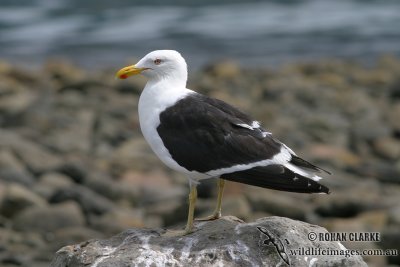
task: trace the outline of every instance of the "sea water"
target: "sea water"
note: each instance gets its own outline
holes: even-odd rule
[[[190,63],[190,68],[197,68],[211,61],[228,58],[232,58],[242,64],[251,66],[264,65],[274,65],[295,60],[312,60],[322,58],[347,58],[367,62],[385,53],[400,55],[400,1],[395,0],[369,1],[354,0],[230,1],[219,0],[197,1],[179,1],[89,0],[83,1],[71,0],[0,0],[0,58],[26,64],[39,64],[49,57],[63,57],[75,63],[94,68],[100,68],[104,66],[119,66],[135,59],[154,49],[175,49],[181,51]]]

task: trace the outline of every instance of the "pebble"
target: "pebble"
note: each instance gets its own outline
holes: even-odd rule
[[[49,172],[39,177],[39,181],[34,185],[33,190],[35,192],[43,197],[47,199],[51,198],[55,193],[59,189],[68,187],[73,185],[74,183],[71,178],[63,174],[54,172]]]
[[[25,166],[16,156],[13,152],[8,149],[0,149],[0,180],[5,181],[11,182],[18,183],[28,186],[32,185],[34,183],[34,179],[33,175],[29,172]]]
[[[340,191],[332,193],[329,197],[319,198],[319,200],[316,204],[316,208],[315,209],[316,213],[324,217],[339,217],[344,218],[353,217],[365,211],[376,209],[381,209],[385,208],[385,203],[381,201],[381,195],[380,188],[375,187],[375,183],[360,183],[354,188],[343,189]]]
[[[310,211],[311,206],[307,205],[307,201],[302,199],[302,197],[293,198],[287,195],[292,193],[284,193],[277,191],[272,190],[264,191],[267,189],[258,189],[250,190],[245,194],[251,206],[253,211],[260,211],[269,213],[273,215],[281,216],[303,220],[308,212]]]
[[[109,235],[116,234],[126,229],[138,227],[145,227],[143,219],[143,212],[137,209],[129,208],[118,208],[120,209],[115,209],[96,218],[93,217],[91,220],[91,226],[98,231],[102,233],[106,233]]]
[[[51,203],[59,203],[67,201],[76,201],[80,206],[85,214],[94,214],[99,215],[108,212],[114,208],[114,203],[102,196],[94,192],[88,188],[80,185],[74,185],[72,186],[58,189],[50,198],[49,201]]]
[[[37,143],[27,139],[9,130],[2,130],[0,133],[0,143],[7,148],[13,151],[16,155],[26,166],[30,170],[35,174],[39,174],[56,169],[61,163],[61,159],[53,153],[47,149]]]
[[[237,217],[245,221],[248,221],[251,216],[252,210],[250,205],[247,200],[244,196],[229,196],[223,199],[222,210],[223,214],[230,215]],[[212,210],[209,211],[210,215],[213,210]]]
[[[5,193],[0,203],[0,214],[6,217],[12,218],[20,213],[25,210],[37,207],[39,208],[43,208],[47,207],[47,203],[45,199],[31,191],[27,188],[19,184],[15,183],[12,183],[5,186],[4,189]]]
[[[380,138],[373,142],[373,148],[376,154],[388,160],[396,160],[400,158],[400,140],[390,137],[382,137],[384,138]],[[399,120],[400,118],[400,113],[399,115]]]
[[[27,209],[20,213],[15,217],[13,228],[18,231],[28,232],[32,231],[36,231],[40,233],[46,234],[50,234],[57,230],[68,227],[83,226],[85,223],[85,218],[83,213],[79,205],[75,202],[70,201],[64,203],[52,205],[47,207],[34,207]]]

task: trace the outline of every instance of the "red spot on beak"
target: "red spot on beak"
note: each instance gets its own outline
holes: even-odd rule
[[[128,75],[124,74],[123,74],[118,78],[123,79],[127,79],[128,77]]]

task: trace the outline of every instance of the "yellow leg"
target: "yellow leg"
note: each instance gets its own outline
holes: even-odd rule
[[[189,204],[188,217],[186,226],[184,230],[167,230],[167,232],[163,235],[166,236],[171,236],[169,237],[178,236],[183,236],[193,232],[193,230],[194,212],[197,198],[197,189],[196,185],[191,184],[190,187],[189,200]]]
[[[217,204],[215,209],[212,215],[202,218],[196,219],[196,221],[202,221],[215,220],[220,218],[221,217],[221,213],[222,207],[221,209],[222,204],[222,200],[225,183],[225,180],[223,179],[218,179],[218,189]]]
[[[186,234],[189,233],[191,233],[193,230],[194,213],[197,197],[197,189],[196,185],[191,185],[189,197],[189,207],[187,223],[185,230]]]

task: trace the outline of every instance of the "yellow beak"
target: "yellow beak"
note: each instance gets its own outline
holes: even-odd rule
[[[123,79],[125,79],[129,77],[130,76],[139,74],[143,71],[149,68],[138,68],[134,65],[130,65],[132,66],[128,66],[121,69],[116,73],[116,78]]]

